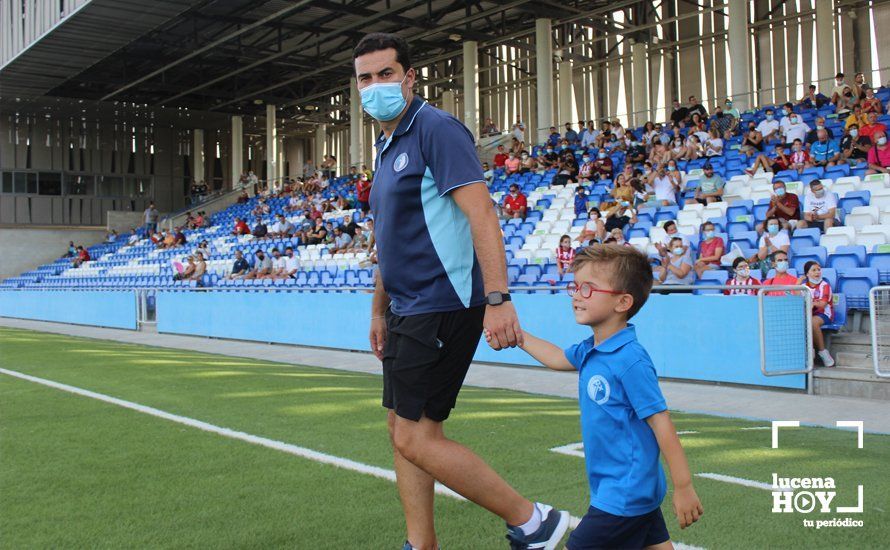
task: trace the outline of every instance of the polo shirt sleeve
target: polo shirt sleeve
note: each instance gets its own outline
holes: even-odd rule
[[[443,196],[457,188],[470,184],[485,181],[481,165],[477,155],[473,136],[465,126],[455,118],[450,116],[444,116],[431,120],[432,124],[427,124],[421,142],[421,151],[423,158],[435,181],[439,196]]]
[[[632,365],[619,376],[631,406],[640,419],[645,419],[657,413],[667,410],[667,405],[659,386],[655,369],[650,360],[641,359]]]
[[[564,355],[569,362],[576,370],[580,371],[583,363],[584,357],[588,349],[588,344],[586,340],[577,344],[572,345],[564,350]]]

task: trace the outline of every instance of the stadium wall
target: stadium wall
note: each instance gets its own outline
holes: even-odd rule
[[[371,295],[366,293],[184,292],[160,292],[157,297],[158,332],[368,351],[368,327]],[[634,321],[639,339],[651,355],[659,375],[672,378],[801,389],[806,387],[805,375],[764,376],[760,370],[759,316],[756,297],[747,296],[728,297],[681,295],[653,295]],[[802,297],[770,297],[765,303],[767,371],[783,371],[803,368],[806,362],[806,330]],[[574,322],[567,297],[544,294],[531,295],[519,294],[514,299],[523,328],[563,347],[590,337],[590,331]],[[476,354],[475,360],[535,366],[536,362],[521,350],[513,349],[496,352],[482,344]]]
[[[63,228],[40,228],[0,225],[0,256],[3,260],[0,264],[0,279],[15,277],[40,265],[50,263],[65,254],[69,240],[87,247],[102,242],[105,237],[105,229]]]
[[[0,295],[0,316],[45,321],[135,330],[137,326],[136,317],[136,297],[134,291],[2,291]]]

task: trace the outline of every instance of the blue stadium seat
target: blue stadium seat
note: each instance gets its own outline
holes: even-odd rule
[[[810,247],[818,246],[822,234],[818,228],[801,228],[794,231],[791,237],[791,250],[795,250],[801,246]]]
[[[867,254],[866,266],[878,269],[880,284],[890,284],[890,245],[876,245],[873,252]]]
[[[866,250],[864,246],[858,245],[850,246],[838,246],[832,254],[828,258],[828,266],[842,273],[846,270],[854,268],[864,267],[866,264]]]
[[[847,304],[849,309],[868,310],[868,295],[869,291],[872,287],[877,286],[879,278],[877,268],[856,268],[847,270],[841,274],[838,282],[837,291],[846,295]]]
[[[847,193],[844,197],[839,200],[838,204],[838,208],[843,210],[846,214],[850,214],[853,208],[859,206],[867,206],[870,201],[870,191],[852,191]]]
[[[822,326],[822,331],[836,332],[842,329],[846,325],[847,311],[846,295],[840,293],[832,293],[832,304],[834,312],[833,318],[831,323]]]
[[[827,248],[820,246],[810,246],[806,247],[800,247],[794,251],[791,261],[791,266],[799,272],[803,273],[803,268],[806,262],[811,261],[817,261],[821,266],[825,266],[828,261]]]

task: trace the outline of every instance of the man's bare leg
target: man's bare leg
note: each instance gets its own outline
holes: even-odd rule
[[[406,522],[408,540],[412,546],[420,550],[436,550],[438,546],[435,533],[434,520],[434,486],[435,480],[428,474],[404,458],[393,445],[394,467],[396,474],[398,488]],[[391,409],[388,413],[388,422],[391,438],[393,433],[396,416]]]
[[[509,525],[518,526],[530,520],[534,512],[534,505],[518,493],[478,456],[466,447],[445,437],[441,423],[423,417],[417,422],[396,416],[393,437],[395,448],[401,456],[459,494],[504,519]]]

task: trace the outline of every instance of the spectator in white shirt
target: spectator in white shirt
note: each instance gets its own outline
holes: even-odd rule
[[[763,137],[763,142],[774,142],[780,138],[780,127],[779,122],[775,119],[774,114],[772,109],[765,109],[765,116],[766,118],[759,123],[756,129]]]
[[[285,257],[281,255],[280,251],[275,247],[272,251],[272,272],[265,278],[276,279],[285,278],[286,266],[286,261]]]
[[[680,177],[675,165],[670,165],[671,170],[666,170],[663,162],[658,168],[649,175],[649,181],[655,193],[655,198],[663,206],[676,205],[676,194],[680,189]]]
[[[820,180],[813,180],[810,185],[805,195],[803,211],[803,220],[799,221],[797,227],[817,227],[823,232],[837,223],[835,219],[837,204],[837,198],[835,194],[825,189]]]
[[[272,225],[271,229],[268,236],[273,237],[288,238],[292,236],[295,231],[293,224],[288,221],[283,214],[278,214],[276,223]]]
[[[765,224],[766,231],[760,239],[758,252],[753,257],[749,259],[749,263],[754,263],[758,261],[763,261],[770,257],[775,253],[780,251],[788,254],[790,247],[790,238],[788,232],[782,228],[780,221],[774,217],[768,219]]]
[[[670,242],[674,239],[680,239],[683,247],[688,251],[689,243],[686,236],[678,232],[678,228],[676,222],[673,220],[669,220],[662,226],[665,231],[665,235],[660,242],[657,241],[653,244],[661,256],[667,256],[669,253]]]
[[[342,231],[342,230],[339,226],[334,228],[334,241],[332,253],[335,254],[345,253],[349,249],[352,242],[352,239],[350,235]]]
[[[582,139],[581,144],[584,149],[588,149],[594,146],[600,133],[600,131],[595,128],[593,121],[589,121],[587,129],[584,134]]]
[[[716,127],[710,130],[710,136],[705,145],[705,156],[710,157],[723,155],[723,150],[724,142],[719,131]]]
[[[287,246],[285,250],[285,256],[283,257],[284,263],[284,267],[280,278],[293,278],[298,270],[300,269],[300,258],[294,252],[293,247]]]
[[[785,144],[793,144],[795,140],[800,139],[801,142],[805,141],[807,134],[811,129],[806,123],[802,121],[799,114],[793,112],[782,121],[782,130],[784,137]]]

